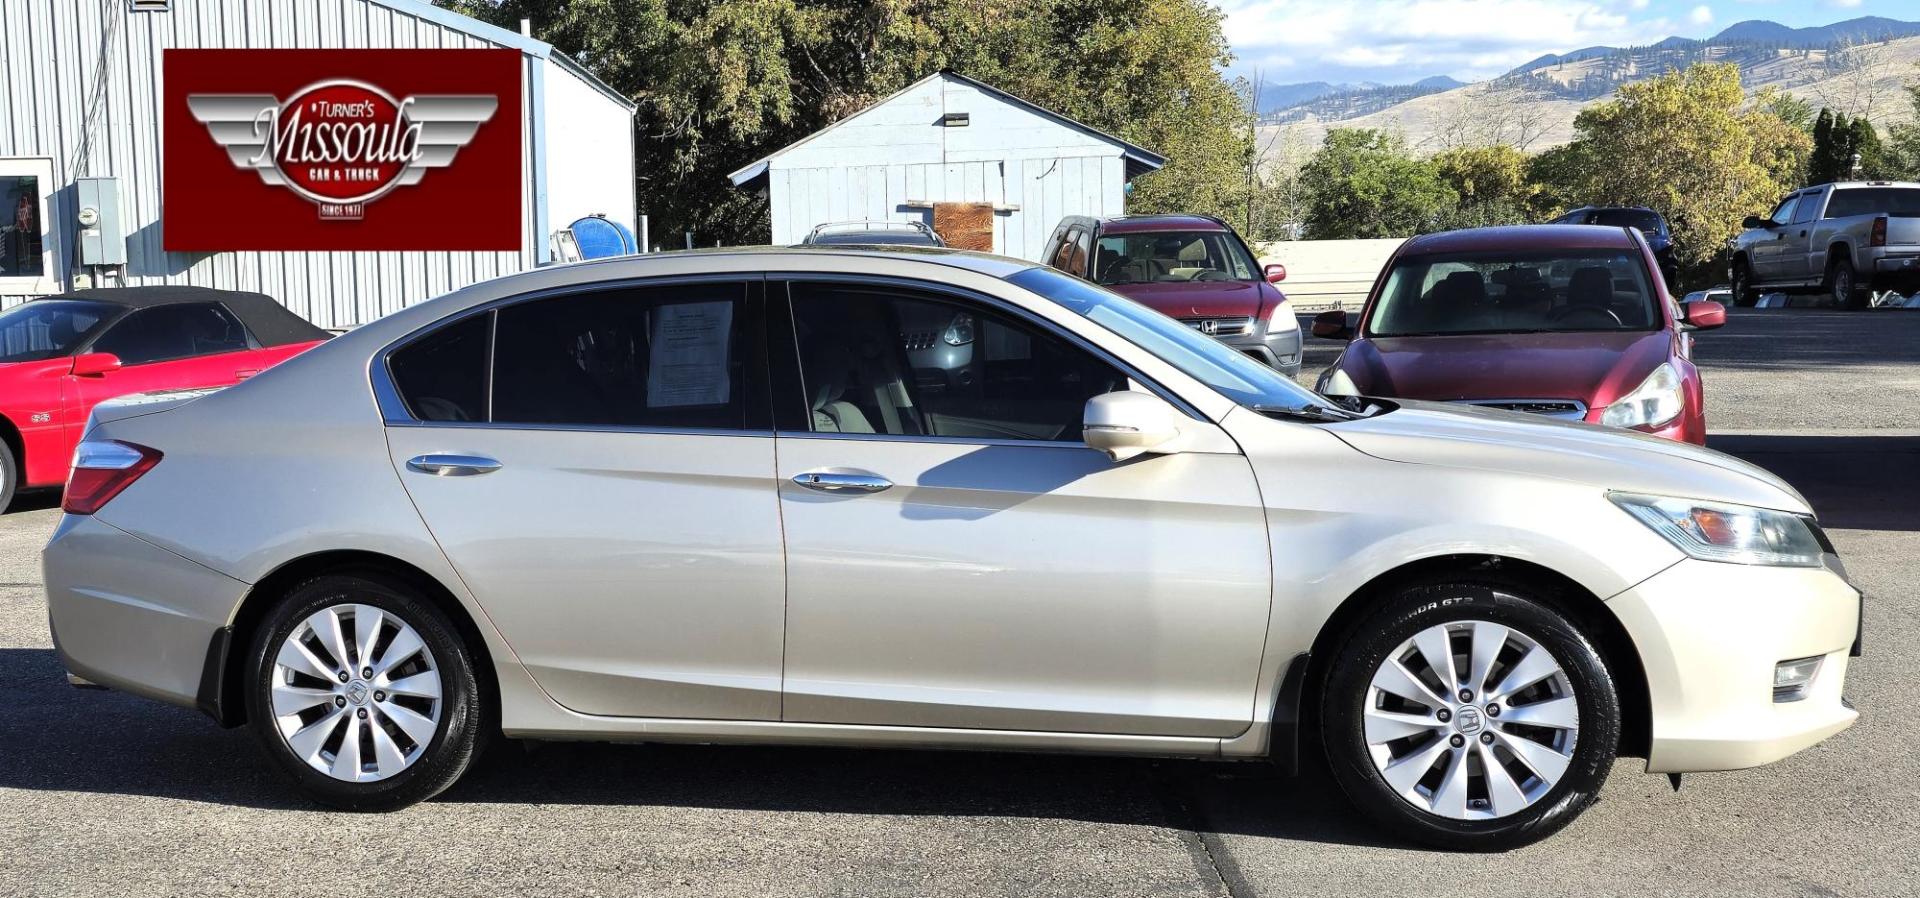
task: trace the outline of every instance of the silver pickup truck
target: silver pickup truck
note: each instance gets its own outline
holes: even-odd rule
[[[1730,279],[1736,304],[1749,307],[1764,292],[1821,293],[1828,295],[1842,308],[1865,308],[1873,291],[1891,290],[1905,294],[1920,289],[1920,183],[1890,182],[1844,182],[1807,188],[1784,198],[1768,217],[1749,217],[1734,244]]]

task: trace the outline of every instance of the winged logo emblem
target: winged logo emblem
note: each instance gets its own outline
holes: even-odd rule
[[[272,94],[200,94],[187,97],[188,108],[237,168],[254,170],[266,184],[283,187],[318,205],[322,219],[360,219],[367,205],[398,188],[418,183],[430,169],[447,167],[498,109],[498,98],[485,95],[413,95],[399,99],[366,82],[342,79],[314,83],[283,101]]]

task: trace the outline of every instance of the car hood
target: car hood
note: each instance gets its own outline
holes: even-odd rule
[[[1281,298],[1278,290],[1263,281],[1188,281],[1107,285],[1108,289],[1174,318],[1219,317],[1258,317]]]
[[[1671,354],[1672,339],[1666,330],[1650,331],[1395,337],[1357,339],[1342,357],[1341,366],[1362,394],[1432,400],[1491,399],[1569,399],[1601,408],[1633,389]]]
[[[1785,481],[1762,468],[1709,449],[1625,430],[1548,419],[1535,415],[1469,406],[1412,401],[1401,403],[1398,410],[1326,428],[1361,453],[1390,461],[1446,467],[1518,473],[1589,484],[1599,489],[1719,501],[1800,513],[1812,513],[1807,501]]]

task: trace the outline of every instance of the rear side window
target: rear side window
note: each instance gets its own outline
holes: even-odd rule
[[[1810,192],[1801,195],[1791,221],[1792,224],[1806,224],[1816,219],[1821,198],[1819,192]]]
[[[245,326],[220,303],[192,303],[153,307],[134,312],[115,324],[94,343],[92,351],[114,354],[127,366],[251,349]]]
[[[611,289],[528,302],[500,309],[494,359],[492,418],[496,423],[677,428],[744,429],[746,422],[746,286],[739,282]]]
[[[488,345],[493,317],[491,313],[478,315],[437,330],[394,352],[389,358],[389,369],[396,388],[414,419],[435,422],[479,422],[487,420],[486,406]]]

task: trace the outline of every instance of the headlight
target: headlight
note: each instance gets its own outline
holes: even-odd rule
[[[1294,310],[1289,301],[1283,298],[1273,309],[1267,323],[1267,333],[1269,336],[1299,331],[1299,323]]]
[[[1669,363],[1662,363],[1634,390],[1605,408],[1601,420],[1602,424],[1619,427],[1656,427],[1664,425],[1676,419],[1684,409],[1683,385],[1680,375]]]
[[[1708,561],[1759,565],[1819,567],[1826,547],[1810,519],[1791,513],[1731,504],[1623,493],[1609,493],[1609,499],[1691,557]]]

